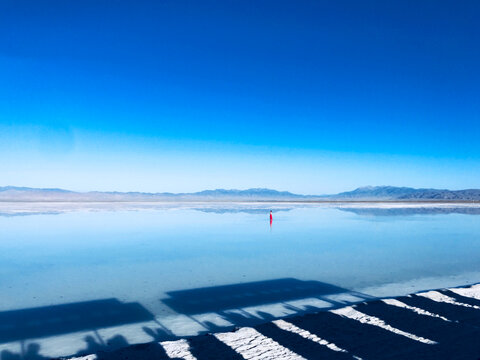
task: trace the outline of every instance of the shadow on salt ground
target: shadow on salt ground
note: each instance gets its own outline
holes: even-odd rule
[[[3,350],[0,354],[1,360],[48,360],[49,358],[40,355],[40,345],[36,343],[31,343],[27,345],[25,350],[22,349],[22,352],[19,354],[17,354],[8,350]]]
[[[154,316],[138,303],[123,303],[115,299],[98,300],[73,303],[26,309],[15,310],[0,312],[0,343],[4,343],[34,338],[40,338],[71,333],[84,330],[93,330],[102,328],[152,320]]]
[[[67,334],[85,330],[94,331],[103,328],[152,320],[154,316],[138,303],[123,303],[115,299],[98,300],[49,306],[0,312],[0,344],[18,341],[21,349],[18,354],[9,350],[3,350],[0,354],[2,360],[43,360],[48,358],[40,355],[41,349],[40,345],[33,342],[27,343],[29,339],[43,338]],[[114,347],[129,345],[117,338],[110,344],[101,344],[95,348],[95,338],[86,336],[85,340],[87,344],[86,351],[97,350],[105,346]]]
[[[149,360],[153,359],[158,360],[185,360],[182,358],[170,357],[163,346],[156,342],[151,343],[134,345],[111,351],[108,349],[95,352],[97,360]],[[240,360],[245,359],[230,347],[225,344],[212,335],[204,335],[188,339],[189,351],[197,360]]]
[[[414,335],[415,339],[377,326],[373,323],[364,323],[329,312],[323,312],[284,319],[290,323],[346,350],[347,353],[329,351],[326,346],[319,346],[312,341],[307,341],[298,334],[283,330],[271,323],[259,325],[256,330],[307,359],[336,359],[349,358],[353,355],[369,359],[406,359],[410,358],[421,359],[480,359],[480,345],[477,341],[480,337],[480,315],[478,309],[433,301],[421,296],[414,295],[396,298],[401,302],[442,316],[453,321],[448,321],[439,317],[418,314],[410,309],[389,305],[380,300],[355,305],[354,309],[364,314],[378,318],[389,326]],[[463,297],[447,291],[448,296],[454,297],[457,302],[480,306],[480,301]],[[419,338],[435,341],[436,344],[427,343]]]
[[[257,332],[287,349],[307,359],[352,359],[356,356],[372,360],[394,359],[398,360],[411,358],[420,359],[480,359],[480,345],[477,340],[480,336],[480,316],[476,308],[436,302],[417,295],[396,298],[402,302],[444,317],[449,316],[456,321],[448,321],[439,317],[418,314],[410,309],[389,305],[379,299],[354,305],[354,309],[366,315],[383,320],[385,325],[416,336],[411,338],[375,325],[375,323],[364,323],[327,311],[286,318],[285,321],[301,329],[310,333],[310,339],[305,338],[299,334],[282,328],[271,322],[255,326]],[[242,355],[212,335],[203,335],[188,339],[190,353],[199,360],[243,359]],[[156,359],[170,359],[161,344],[150,344],[138,345],[108,353],[104,352],[97,352],[99,360]],[[480,306],[480,301],[458,295],[449,291],[439,291],[446,295],[452,297],[456,302],[473,306]],[[265,322],[273,317],[267,313],[258,313]],[[434,341],[438,344],[432,344],[419,341],[420,338]],[[313,335],[317,336],[317,342],[311,340]],[[256,342],[261,346],[262,339],[258,338]],[[320,338],[325,341],[319,343]]]
[[[81,331],[92,331],[92,335],[88,335],[83,339],[85,343],[83,348],[77,352],[77,356],[96,353],[98,359],[143,358],[168,358],[163,347],[158,342],[178,339],[150,313],[138,303],[122,303],[116,299],[100,300],[2,312],[0,314],[0,344],[17,341],[22,345],[19,354],[5,349],[1,354],[1,360],[43,360],[48,359],[41,355],[40,344],[28,343],[28,339],[44,338]],[[304,281],[289,278],[169,292],[170,297],[162,301],[179,314],[186,315],[189,319],[201,325],[205,332],[217,332],[230,330],[239,326],[251,326],[274,320],[278,317],[260,308],[247,313],[243,308],[274,304],[279,304],[292,313],[296,314],[320,310],[319,308],[304,306],[300,308],[286,302],[309,298],[317,298],[328,304],[329,308],[344,306],[345,302],[330,299],[328,296],[343,294],[354,294],[358,301],[368,299],[366,295],[351,292],[338,286],[315,281]],[[153,343],[129,346],[125,337],[120,333],[106,341],[98,334],[97,330],[114,326],[144,322],[155,321],[159,327],[139,325],[139,330],[150,336]],[[212,359],[212,354],[207,349],[217,349],[215,353],[234,360],[238,354],[213,336],[209,335],[190,339],[191,352],[199,359]],[[220,325],[206,319],[200,320],[195,317],[207,313],[212,313],[225,321]]]
[[[280,279],[269,281],[188,290],[170,293],[170,299],[163,300],[193,319],[203,311],[216,310],[216,314],[233,323],[250,326],[252,322],[257,322],[255,329],[259,335],[258,342],[261,347],[262,336],[308,359],[350,359],[354,356],[370,359],[480,359],[480,344],[476,340],[480,338],[480,301],[462,296],[447,290],[439,290],[444,295],[453,298],[454,303],[443,303],[417,295],[396,298],[411,309],[390,305],[378,300],[354,304],[354,310],[366,316],[383,321],[383,328],[375,321],[360,322],[354,319],[314,307],[303,307],[303,311],[316,313],[285,318],[283,327],[271,322],[276,317],[268,312],[257,310],[254,317],[251,313],[242,312],[242,307],[278,303],[291,306],[293,311],[300,308],[282,302],[309,297],[314,297],[327,301],[331,300],[332,295],[350,293],[345,289],[328,284],[312,281],[302,281],[294,279]],[[143,326],[143,331],[151,336],[155,342],[130,346],[125,338],[120,333],[105,341],[94,331],[94,335],[85,337],[85,347],[77,355],[96,353],[99,360],[172,359],[167,353],[166,347],[159,343],[169,336],[168,331]],[[212,335],[202,335],[188,339],[189,352],[199,360],[242,359],[242,355]],[[47,360],[40,353],[40,345],[31,342],[18,354],[5,350],[1,354],[1,360]],[[213,331],[224,331],[225,327],[203,320],[204,327]],[[329,309],[349,305],[332,299]],[[413,312],[412,308],[430,312],[429,316]],[[63,325],[63,330],[82,326]],[[142,321],[147,314],[140,312],[141,316],[135,317]],[[98,326],[100,322],[89,321],[90,325]],[[122,318],[134,320],[133,314]],[[51,328],[49,333],[59,333],[60,327],[54,332]],[[237,306],[235,313],[231,311],[233,305]],[[362,294],[353,294],[361,299]],[[304,338],[307,330],[309,339]],[[316,336],[316,341],[312,341],[312,336]],[[107,324],[114,320],[101,322]]]
[[[169,341],[178,339],[180,337],[173,335],[173,333],[172,332],[164,327],[163,328],[159,328],[153,329],[149,327],[145,326],[141,328],[146,334],[152,337],[153,341],[159,342],[160,341]]]
[[[339,307],[349,303],[364,301],[372,297],[352,291],[334,285],[317,281],[304,281],[292,278],[279,279],[192,289],[168,292],[169,298],[163,299],[162,302],[177,312],[185,315],[205,328],[205,332],[212,332],[227,331],[239,326],[252,326],[271,321],[285,315],[276,316],[266,311],[254,308],[269,305],[279,304],[291,313],[300,314],[317,311]],[[298,307],[288,303],[308,298],[319,299],[325,306],[321,308],[305,305]],[[229,325],[220,325],[208,320],[199,320],[200,315],[210,313],[218,316]],[[345,301],[335,300],[335,295],[350,295],[350,300]],[[250,312],[245,311],[245,308],[252,308]]]
[[[77,354],[78,356],[88,354],[96,354],[96,360],[104,360],[149,359],[156,359],[160,360],[165,359],[172,359],[167,354],[164,348],[156,342],[129,346],[127,340],[121,335],[116,335],[106,342],[105,344],[98,342],[92,337],[87,341],[87,348],[81,351]]]
[[[96,354],[96,360],[117,360],[138,359],[136,360],[147,359],[170,360],[175,359],[168,356],[164,348],[158,342],[130,346],[126,339],[121,335],[116,335],[105,342],[98,341],[92,336],[85,337],[86,347],[73,356],[80,356],[90,354]],[[34,343],[30,343],[25,350],[20,353],[15,353],[11,351],[5,350],[0,353],[0,360],[49,360],[53,358],[40,355],[40,345]]]
[[[189,315],[212,312],[216,312],[228,309],[232,309],[276,303],[312,297],[343,293],[350,293],[349,290],[333,285],[316,281],[304,281],[292,278],[279,279],[228,285],[192,289],[168,292],[169,298],[161,300],[167,305],[179,313]]]
[[[433,345],[425,346],[417,351],[417,354],[423,354],[421,358],[435,358],[434,355],[438,358],[447,359],[476,359],[480,358],[480,346],[476,340],[480,338],[479,320],[474,308],[467,322],[461,320],[457,322],[453,317],[449,318],[447,312],[440,308],[435,304],[439,304],[443,309],[443,305],[432,300],[426,299],[421,305],[414,300],[422,297],[413,295],[411,303],[415,303],[425,310],[429,309],[432,313],[441,315],[452,321],[446,321],[438,317],[424,316],[415,313],[406,309],[388,305],[380,301],[376,301],[371,303],[359,305],[355,308],[366,314],[380,318],[393,327],[409,332],[421,337],[433,340],[439,344]],[[453,305],[445,304],[455,312],[463,312],[463,308]],[[405,296],[397,299],[405,303]],[[425,306],[428,302],[430,306]]]

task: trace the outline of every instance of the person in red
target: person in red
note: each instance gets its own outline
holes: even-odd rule
[[[273,219],[272,211],[270,211],[270,225],[272,225]]]

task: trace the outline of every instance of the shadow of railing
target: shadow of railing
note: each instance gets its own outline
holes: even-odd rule
[[[190,315],[212,312],[270,304],[307,298],[342,293],[348,293],[349,290],[333,285],[316,281],[303,281],[292,278],[285,278],[283,279],[271,280],[220,286],[200,288],[185,290],[168,292],[169,298],[161,300],[168,306],[179,313]]]
[[[406,306],[393,306],[382,300],[365,302],[367,295],[352,292],[340,287],[315,281],[303,281],[295,279],[278,279],[273,280],[170,292],[170,298],[162,300],[182,314],[217,331],[224,329],[206,321],[197,321],[206,312],[212,312],[232,322],[247,321],[251,314],[244,310],[250,307],[273,304],[289,305],[293,311],[300,309],[287,302],[311,297],[328,300],[332,297],[352,294],[362,300],[354,306],[355,311],[378,320],[362,321],[337,312],[321,311],[305,302],[302,308],[317,313],[299,316],[294,314],[283,322],[271,322],[276,316],[258,309],[254,311],[263,322],[253,330],[306,359],[351,359],[353,355],[370,359],[403,359],[410,358],[433,359],[476,359],[480,353],[478,342],[480,317],[478,310],[480,303],[478,299],[463,296],[449,290],[436,290],[444,295],[454,298],[454,303],[439,302],[416,294],[395,298]],[[113,298],[101,301],[54,306],[46,312],[45,308],[24,310],[21,317],[13,312],[0,313],[0,320],[8,318],[11,326],[14,319],[23,319],[25,315],[45,325],[46,314],[57,316],[49,319],[64,319],[63,324],[42,334],[55,334],[80,329],[109,326],[113,324],[150,320],[153,316],[137,304],[123,304]],[[154,342],[130,345],[122,334],[117,333],[107,340],[89,335],[84,338],[87,346],[76,355],[96,354],[96,360],[177,359],[177,352],[168,351],[168,343]],[[217,336],[205,335],[184,340],[192,356],[199,360],[243,359],[240,354]],[[5,349],[0,354],[1,360],[46,360],[50,358],[40,354],[40,344],[20,341],[22,349],[19,354]],[[285,329],[279,323],[295,326],[322,339],[323,343]],[[89,310],[94,312],[74,326],[72,314],[86,315]],[[151,336],[160,338],[163,332],[148,331],[140,324],[138,330],[147,332]],[[348,304],[333,301],[327,309]],[[423,309],[423,313],[411,309]]]
[[[0,360],[45,360],[49,358],[47,353],[41,350],[44,344],[42,339],[76,332],[87,331],[81,342],[78,336],[73,351],[77,356],[97,353],[97,360],[126,359],[130,357],[168,359],[165,349],[158,343],[162,341],[178,339],[173,329],[165,325],[139,303],[123,303],[116,299],[105,299],[100,300],[0,312],[0,344],[19,342],[20,352],[11,346],[0,353]],[[203,330],[198,333],[204,333],[224,331],[240,326],[253,326],[271,321],[288,314],[295,315],[343,306],[347,303],[337,300],[337,296],[354,295],[358,301],[365,301],[369,296],[356,293],[335,285],[314,281],[304,281],[292,278],[270,280],[167,292],[169,297],[161,301],[191,323],[198,329],[199,324]],[[209,359],[206,349],[219,347],[219,341],[212,337],[190,339],[192,350],[200,359]],[[130,346],[120,326],[138,323],[138,330],[129,327],[129,331],[138,331],[150,336],[153,341],[148,344]],[[96,331],[107,327],[117,327],[115,335],[108,338]],[[327,306],[322,309],[310,305],[319,300]],[[270,309],[283,308],[283,315],[276,314]],[[231,351],[224,346],[224,353]],[[180,326],[190,326],[183,322]],[[301,305],[295,301],[300,300]]]
[[[142,306],[138,303],[123,303],[116,299],[108,299],[73,303],[34,308],[0,312],[0,343],[4,343],[35,338],[40,338],[71,333],[84,330],[90,330],[152,320],[154,316]]]
[[[292,278],[279,279],[236,284],[192,289],[168,292],[169,298],[163,299],[162,302],[178,313],[186,315],[193,321],[205,328],[205,332],[211,332],[226,331],[239,326],[253,326],[285,316],[285,312],[292,314],[302,314],[335,308],[372,298],[367,295],[354,292],[338,286],[317,281],[304,281]],[[307,299],[321,301],[323,307],[316,307],[308,302],[300,306],[294,306],[292,302]],[[265,306],[275,306],[279,304],[284,311],[279,317],[265,310]],[[204,318],[205,314],[213,314],[224,321],[221,325]],[[346,301],[335,300],[335,296],[348,295],[352,298]]]

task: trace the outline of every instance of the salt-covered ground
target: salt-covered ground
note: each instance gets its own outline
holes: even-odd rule
[[[172,341],[165,341],[133,346],[110,352],[101,352],[81,357],[73,358],[78,360],[129,359],[182,359],[186,360],[227,359],[252,359],[264,360],[273,359],[380,359],[480,359],[480,284],[468,287],[454,288],[420,292],[412,295],[370,301],[311,314],[280,319],[252,327],[241,327],[229,332],[222,332]]]

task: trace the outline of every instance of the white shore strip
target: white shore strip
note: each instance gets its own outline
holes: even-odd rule
[[[167,355],[168,356],[173,359],[196,360],[198,360],[190,353],[190,345],[186,339],[183,339],[175,341],[166,341],[160,343],[164,349]]]
[[[313,341],[330,349],[334,351],[341,352],[349,352],[337,346],[333,343],[331,343],[326,340],[321,338],[316,335],[311,333],[308,331],[298,327],[291,323],[284,320],[276,320],[271,322],[280,328],[280,329],[294,333],[299,335],[306,339]]]
[[[438,342],[421,337],[399,329],[393,327],[387,324],[382,320],[376,317],[365,314],[356,310],[349,306],[335,310],[331,310],[332,313],[352,319],[361,322],[361,323],[373,325],[396,334],[401,335],[413,340],[426,344],[432,345]]]
[[[420,315],[428,316],[441,319],[448,322],[452,321],[448,319],[443,316],[433,313],[430,312],[420,308],[408,305],[398,300],[394,299],[383,299],[382,301],[385,303],[389,305],[407,309],[412,311]]]
[[[273,340],[263,335],[254,329],[249,327],[243,327],[234,332],[218,333],[213,335],[218,339],[233,349],[245,359],[260,360],[306,360],[303,357],[284,347]]]
[[[480,306],[472,305],[456,301],[457,300],[453,298],[436,291],[427,291],[429,292],[418,293],[417,295],[427,298],[436,302],[452,304],[453,305],[465,307],[469,308],[480,309]]]

